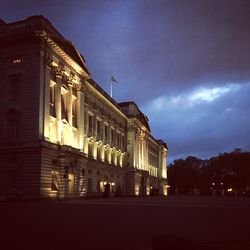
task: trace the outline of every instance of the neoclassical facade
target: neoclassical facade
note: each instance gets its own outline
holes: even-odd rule
[[[41,16],[33,16],[24,20],[8,24],[0,19],[0,82],[1,86],[0,99],[0,115],[2,119],[0,126],[0,197],[41,198],[55,198],[62,199],[83,197],[89,195],[101,195],[107,193],[111,195],[167,195],[167,173],[166,169],[167,145],[161,140],[156,140],[151,134],[148,119],[140,110],[134,102],[118,103],[107,94],[93,79],[88,70],[84,59],[72,43],[65,39],[52,25],[48,20]]]

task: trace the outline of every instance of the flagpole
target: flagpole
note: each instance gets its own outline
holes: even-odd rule
[[[113,95],[112,91],[113,93],[113,84],[114,82],[117,83],[117,80],[112,76],[111,75],[110,82],[110,95],[112,99],[112,93]]]
[[[110,95],[112,99],[112,78],[110,81]]]

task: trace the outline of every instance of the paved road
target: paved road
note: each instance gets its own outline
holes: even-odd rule
[[[0,203],[1,218],[0,231],[1,242],[15,248],[25,247],[25,249],[85,249],[89,250],[100,249],[144,250],[155,249],[224,249],[240,250],[250,249],[250,199],[223,197],[151,197],[149,198],[115,198],[92,200],[74,200],[63,202],[22,202]],[[157,244],[165,247],[156,248]]]

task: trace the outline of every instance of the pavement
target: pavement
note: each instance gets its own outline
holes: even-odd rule
[[[209,249],[250,250],[250,199],[235,197],[170,197],[152,197],[138,198],[134,197],[82,200],[52,201],[0,202],[0,249],[80,249],[93,250],[98,249],[147,250],[200,249],[204,250]]]

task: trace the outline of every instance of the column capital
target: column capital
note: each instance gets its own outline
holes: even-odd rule
[[[52,68],[53,67],[53,63],[52,65],[53,61],[53,60],[51,56],[50,55],[46,55],[45,58],[45,62],[48,67]]]
[[[52,66],[51,69],[56,75],[58,77],[62,78],[64,74],[65,70],[64,70],[63,66],[59,65],[61,66]]]

